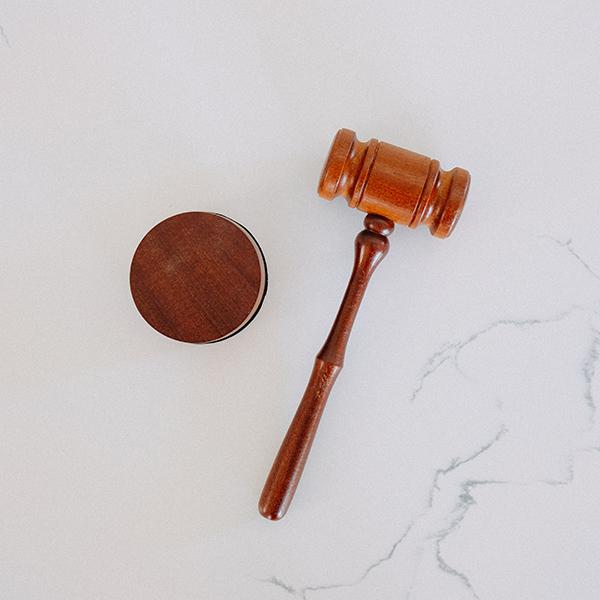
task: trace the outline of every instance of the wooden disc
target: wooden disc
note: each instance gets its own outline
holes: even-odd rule
[[[130,273],[130,287],[135,304],[144,319],[157,331],[176,340],[194,343],[207,343],[219,341],[231,336],[243,329],[259,311],[266,292],[267,284],[266,262],[258,243],[244,227],[222,215],[203,212],[189,212],[172,216],[153,227],[141,241],[133,257]]]

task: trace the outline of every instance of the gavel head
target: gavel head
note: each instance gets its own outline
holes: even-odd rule
[[[347,129],[340,129],[335,136],[322,172],[318,188],[319,195],[328,200],[341,196],[345,197],[350,207],[355,207],[362,211],[384,216],[399,224],[415,227],[421,224],[428,225],[432,235],[442,238],[448,237],[453,230],[460,216],[468,192],[470,176],[468,171],[457,167],[447,172],[440,169],[439,161],[375,139],[365,142],[358,141],[355,132]]]

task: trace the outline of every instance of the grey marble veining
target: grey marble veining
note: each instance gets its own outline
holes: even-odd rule
[[[600,586],[600,262],[597,158],[600,153],[598,2],[495,3],[279,3],[107,2],[10,3],[0,8],[2,95],[0,118],[2,336],[0,351],[0,598],[8,600],[101,599],[420,600],[596,600]],[[362,139],[377,137],[471,170],[472,186],[463,217],[451,239],[435,240],[425,231],[395,230],[388,255],[373,277],[292,509],[280,523],[266,522],[255,509],[264,478],[303,391],[314,355],[328,330],[351,267],[353,238],[361,228],[362,216],[339,202],[325,203],[314,194],[321,164],[336,128],[353,127]],[[160,337],[142,322],[131,302],[127,279],[131,254],[144,233],[163,218],[192,209],[225,213],[253,231],[266,255],[270,287],[260,315],[243,333],[223,343],[194,347]]]

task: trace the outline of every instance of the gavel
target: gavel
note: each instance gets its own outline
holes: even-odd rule
[[[369,281],[375,269],[388,252],[389,244],[388,236],[394,231],[394,222],[414,228],[422,224],[427,225],[434,236],[444,238],[451,234],[459,218],[467,196],[470,180],[469,172],[458,167],[446,172],[440,169],[439,161],[375,139],[365,142],[358,141],[355,132],[341,128],[334,138],[318,184],[318,195],[328,200],[343,195],[350,207],[366,212],[363,229],[356,237],[354,265],[346,291],[327,339],[317,355],[307,387],[267,478],[259,503],[259,513],[269,520],[279,520],[287,513],[303,471],[329,394],[343,366],[346,348],[355,318]]]

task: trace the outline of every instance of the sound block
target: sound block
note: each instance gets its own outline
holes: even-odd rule
[[[260,309],[267,290],[267,267],[261,248],[250,232],[238,223],[223,215],[205,212],[187,212],[170,217],[153,227],[141,241],[133,256],[130,272],[130,285],[134,303],[144,319],[155,329],[167,337],[180,341],[200,344],[221,341],[238,333],[251,322]]]

